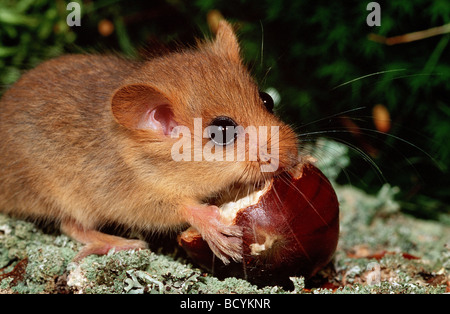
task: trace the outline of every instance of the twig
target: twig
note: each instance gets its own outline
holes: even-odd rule
[[[450,23],[438,27],[434,27],[426,30],[419,31],[391,37],[386,38],[386,37],[375,34],[372,33],[368,35],[369,40],[380,43],[388,45],[393,45],[412,42],[443,34],[450,33]]]

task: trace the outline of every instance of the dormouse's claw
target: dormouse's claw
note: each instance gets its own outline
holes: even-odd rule
[[[219,231],[223,226],[218,226],[215,232],[210,232],[206,234],[202,235],[208,244],[215,255],[225,264],[229,264],[230,259],[236,262],[242,261],[242,238],[241,240],[242,231],[238,228],[229,228],[224,232]],[[237,236],[227,236],[232,234]]]
[[[237,238],[235,238],[225,247],[221,245],[217,245],[210,242],[207,243],[209,244],[211,249],[218,258],[226,265],[230,263],[230,259],[234,261],[235,262],[240,262],[242,259],[242,242]]]

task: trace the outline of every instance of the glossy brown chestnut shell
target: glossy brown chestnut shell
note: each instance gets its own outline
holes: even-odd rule
[[[220,277],[234,276],[244,278],[256,284],[267,284],[277,283],[284,280],[290,276],[299,275],[309,278],[331,261],[337,245],[339,233],[339,205],[334,189],[323,173],[316,167],[309,163],[305,163],[294,179],[289,173],[284,173],[272,179],[260,194],[255,204],[247,206],[238,210],[231,223],[242,227],[243,233],[243,259],[241,263],[232,262],[226,265],[214,256],[207,244],[195,229],[189,228],[178,237],[179,244],[183,247],[194,262]]]

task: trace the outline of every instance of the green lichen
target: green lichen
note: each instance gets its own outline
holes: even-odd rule
[[[68,284],[75,293],[126,293],[135,294],[146,293],[155,294],[170,293],[174,294],[197,293],[253,293],[262,292],[266,290],[260,290],[255,286],[242,279],[230,278],[220,280],[181,260],[176,260],[169,256],[156,254],[147,250],[129,251],[112,252],[105,256],[90,256],[78,264],[70,264],[69,269]]]
[[[3,269],[2,273],[7,273],[13,270],[15,265],[26,258],[27,260],[25,273],[18,284],[10,287],[13,292],[22,293],[34,293],[53,292],[55,278],[63,274],[69,262],[72,260],[76,253],[75,249],[79,246],[64,235],[52,235],[44,233],[32,223],[20,220],[16,220],[0,214],[0,269]]]

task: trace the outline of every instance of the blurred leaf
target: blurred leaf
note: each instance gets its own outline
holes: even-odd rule
[[[14,55],[18,50],[18,48],[16,47],[4,47],[0,46],[0,58],[8,57]]]
[[[35,27],[39,24],[39,20],[36,18],[27,16],[13,11],[6,8],[0,8],[0,23],[14,25],[24,25],[30,27]]]
[[[115,30],[116,28],[117,37],[120,46],[122,50],[126,55],[131,56],[136,56],[136,51],[134,47],[131,42],[124,23],[122,17],[118,16],[114,19]]]

